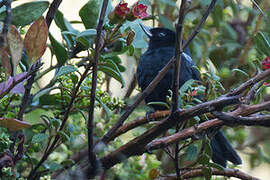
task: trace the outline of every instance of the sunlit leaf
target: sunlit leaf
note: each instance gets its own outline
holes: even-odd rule
[[[44,53],[46,49],[46,44],[48,36],[48,29],[45,18],[43,17],[41,17],[35,21],[31,26],[27,32],[25,38],[24,43],[25,47],[28,57],[30,63],[32,63],[39,59]]]
[[[10,53],[11,53],[12,61],[14,72],[16,72],[16,67],[19,63],[20,59],[21,61],[23,50],[23,45],[24,47],[23,41],[20,34],[17,29],[14,25],[11,25],[7,35],[7,41]]]

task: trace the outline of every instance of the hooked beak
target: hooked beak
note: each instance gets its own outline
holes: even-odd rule
[[[151,33],[149,28],[144,25],[140,23],[141,24],[139,24],[142,29],[146,35],[150,38],[152,37],[152,33]]]

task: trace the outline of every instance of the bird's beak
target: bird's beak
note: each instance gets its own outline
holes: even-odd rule
[[[152,33],[151,33],[149,28],[140,23],[141,24],[139,24],[142,29],[146,35],[150,38],[152,37]]]

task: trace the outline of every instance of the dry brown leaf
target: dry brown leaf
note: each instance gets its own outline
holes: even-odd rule
[[[14,118],[0,118],[0,126],[7,128],[11,131],[16,131],[31,127],[31,124],[27,123],[28,122],[18,120]]]

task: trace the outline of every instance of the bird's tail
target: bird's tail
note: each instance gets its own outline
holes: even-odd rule
[[[214,162],[221,165],[221,166],[226,167],[227,163],[227,160],[231,162],[236,165],[242,164],[242,160],[241,159],[237,153],[233,148],[228,140],[224,135],[220,129],[216,134],[211,140],[210,145],[211,143],[212,153],[212,158],[213,162]]]

